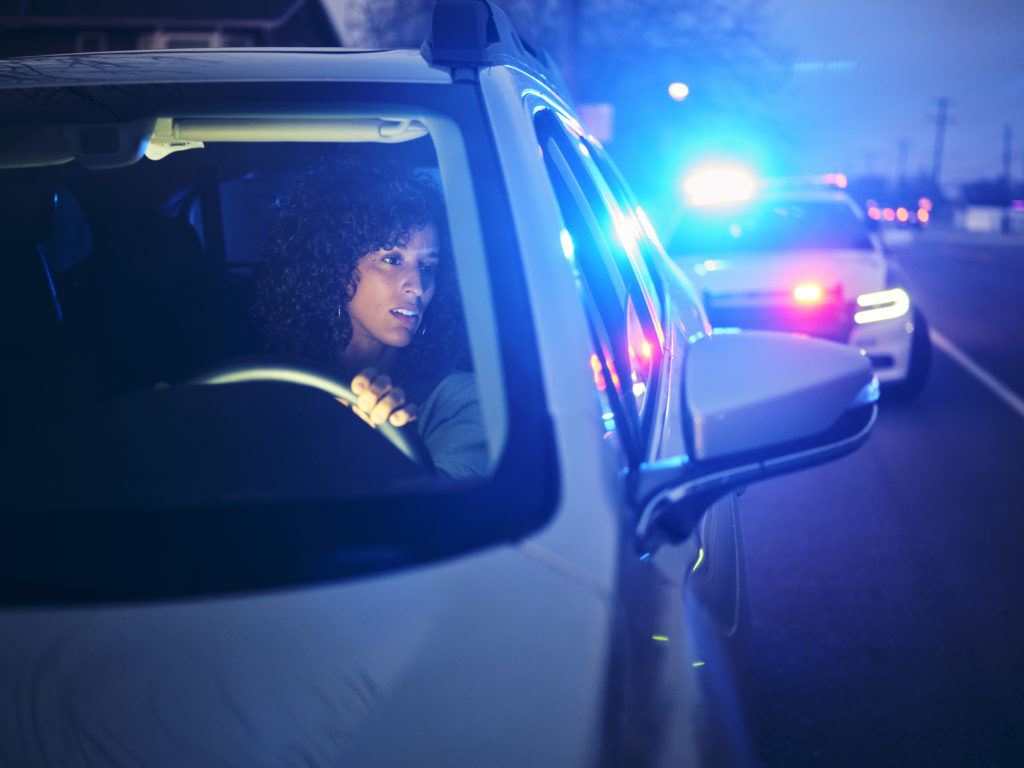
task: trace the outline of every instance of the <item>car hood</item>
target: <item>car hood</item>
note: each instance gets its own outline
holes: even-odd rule
[[[837,250],[831,251],[779,252],[746,253],[737,257],[712,254],[688,256],[676,260],[702,291],[712,294],[752,293],[788,293],[801,283],[816,283],[827,291],[838,286],[843,298],[852,301],[858,294],[884,289],[886,282],[886,262],[883,256],[872,250]]]
[[[84,764],[170,766],[201,765],[568,765],[592,761],[601,723],[609,607],[593,593],[507,546],[433,566],[340,584],[257,595],[147,605],[0,611],[0,662],[0,742],[5,761],[12,765]]]

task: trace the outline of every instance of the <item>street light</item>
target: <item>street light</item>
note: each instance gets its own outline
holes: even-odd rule
[[[672,82],[668,87],[669,96],[675,101],[680,102],[686,99],[690,91],[689,87],[684,83],[676,81],[678,82]]]

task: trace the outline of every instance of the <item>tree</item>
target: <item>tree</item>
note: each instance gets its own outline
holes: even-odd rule
[[[548,51],[559,65],[575,102],[607,102],[628,119],[616,120],[613,153],[642,195],[663,198],[674,182],[663,169],[681,167],[686,161],[679,153],[731,137],[734,148],[750,144],[749,135],[766,144],[778,144],[777,106],[769,96],[787,73],[785,53],[768,45],[770,18],[760,0],[498,0],[523,38]],[[431,0],[356,0],[349,8],[354,27],[343,34],[347,46],[418,46],[429,34]],[[675,79],[689,83],[692,95],[682,105],[669,100],[666,88]]]

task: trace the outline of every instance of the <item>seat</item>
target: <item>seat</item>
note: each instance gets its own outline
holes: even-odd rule
[[[30,432],[43,415],[49,363],[59,340],[63,315],[43,246],[52,223],[53,191],[38,187],[26,189],[19,185],[4,185],[0,190],[0,327],[0,364],[4,373],[0,380],[0,424],[9,441]]]
[[[157,216],[134,215],[97,236],[97,250],[91,282],[93,287],[92,309],[94,332],[109,397],[133,389],[151,387],[160,381],[175,382],[212,363],[220,340],[215,321],[216,275],[192,226],[185,221]]]

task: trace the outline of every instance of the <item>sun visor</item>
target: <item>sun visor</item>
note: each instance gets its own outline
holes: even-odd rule
[[[404,118],[352,117],[326,117],[211,118],[161,118],[156,121],[156,126],[145,153],[148,158],[156,160],[174,152],[203,147],[207,142],[328,142],[399,143],[422,137],[428,133],[424,124],[417,120]]]

